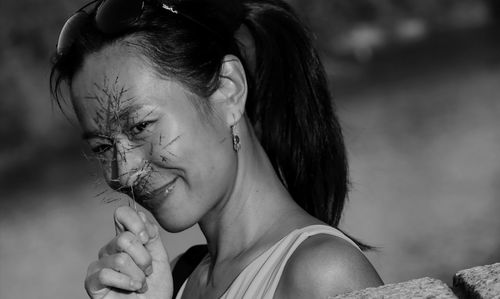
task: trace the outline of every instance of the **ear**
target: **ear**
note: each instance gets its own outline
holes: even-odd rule
[[[244,69],[240,60],[235,55],[226,55],[223,60],[219,77],[219,86],[215,92],[209,97],[209,100],[223,121],[225,121],[228,126],[231,126],[235,124],[240,120],[244,113],[247,96],[247,83]]]

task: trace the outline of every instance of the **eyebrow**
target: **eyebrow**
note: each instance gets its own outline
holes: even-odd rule
[[[128,117],[133,113],[136,112],[144,107],[144,105],[135,104],[131,104],[126,106],[121,109],[120,110],[118,114],[119,119],[122,119]]]
[[[98,132],[92,131],[82,132],[82,139],[86,140],[94,138],[98,138],[111,140],[111,137]]]

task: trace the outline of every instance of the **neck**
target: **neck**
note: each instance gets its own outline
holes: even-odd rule
[[[207,240],[209,250],[213,263],[234,258],[251,248],[266,236],[285,216],[295,212],[299,209],[277,176],[268,158],[253,132],[249,123],[245,118],[245,123],[240,125],[240,137],[243,145],[237,154],[238,164],[237,174],[232,191],[198,223]]]

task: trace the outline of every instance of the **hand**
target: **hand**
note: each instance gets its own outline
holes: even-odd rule
[[[87,292],[92,299],[147,299],[172,298],[173,284],[168,257],[165,249],[161,241],[158,226],[147,219],[144,213],[136,211],[126,205],[117,209],[114,216],[117,235],[99,251],[99,260],[90,264],[85,281],[85,287]]]

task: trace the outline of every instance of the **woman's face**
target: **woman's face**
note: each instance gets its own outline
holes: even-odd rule
[[[86,59],[82,68],[74,77],[71,88],[73,104],[84,133],[84,137],[101,162],[106,180],[113,188],[130,194],[138,202],[151,212],[162,226],[169,231],[179,231],[192,226],[229,194],[236,175],[236,156],[232,149],[229,127],[217,116],[217,112],[203,113],[192,102],[202,100],[174,81],[160,78],[143,58],[135,53],[133,49],[115,45],[93,54]]]

